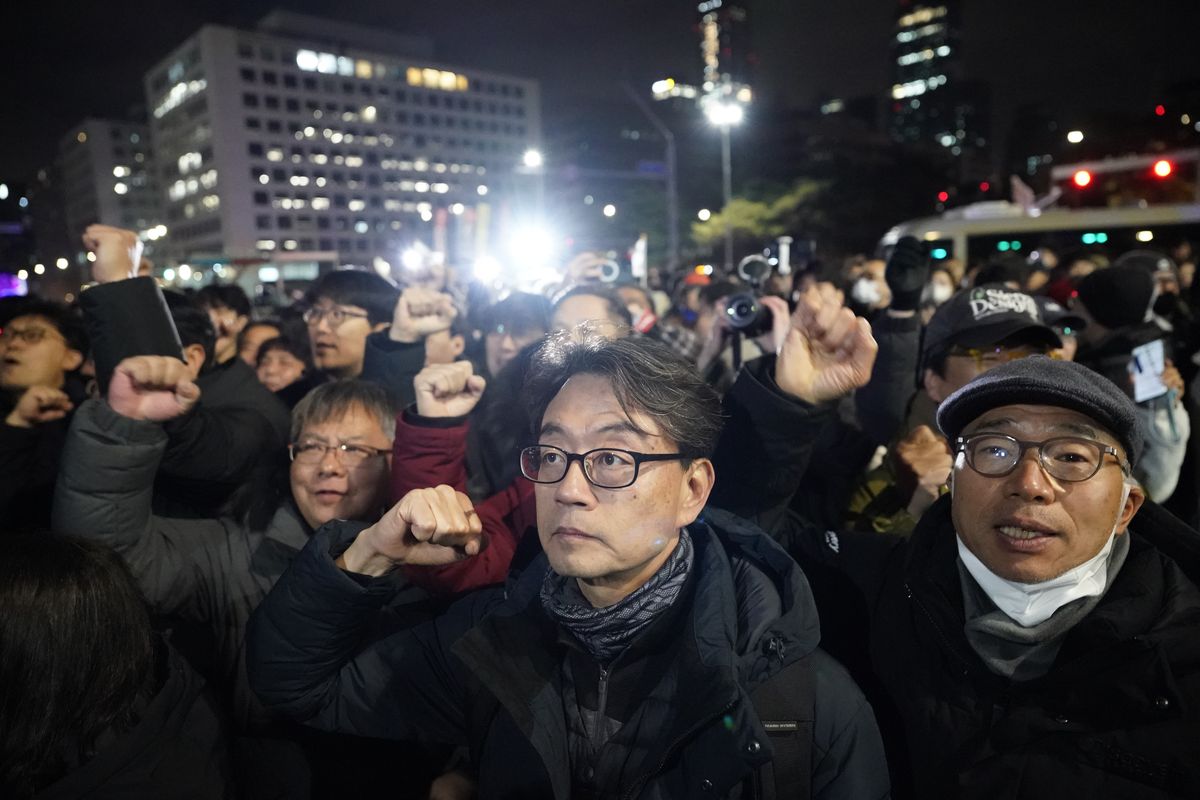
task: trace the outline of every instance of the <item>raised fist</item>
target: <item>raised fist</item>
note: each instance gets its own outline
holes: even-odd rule
[[[457,312],[449,295],[441,292],[414,286],[405,289],[396,303],[390,337],[393,341],[413,343],[421,340],[431,334],[450,328],[456,316]]]
[[[64,418],[74,406],[62,390],[45,386],[32,386],[25,391],[5,420],[6,424],[15,427],[30,428],[34,426]]]
[[[417,413],[425,417],[459,417],[468,415],[479,401],[486,386],[485,379],[473,373],[472,364],[466,360],[451,363],[426,366],[413,378],[416,397]]]
[[[110,382],[108,392],[108,404],[115,412],[132,419],[162,422],[187,414],[199,399],[200,390],[190,378],[186,365],[180,359],[166,356],[138,356],[125,359],[117,365]]]
[[[339,560],[339,565],[351,572],[376,576],[385,574],[399,564],[430,566],[449,564],[479,554],[486,546],[481,522],[468,497],[447,485],[414,490],[407,494],[374,525],[364,530]]]
[[[142,261],[143,245],[135,232],[107,225],[94,224],[89,226],[81,237],[86,248],[94,252],[96,258],[92,266],[92,277],[98,283],[107,283],[138,276]]]
[[[801,298],[792,317],[791,326],[780,348],[775,368],[776,385],[786,393],[812,405],[838,398],[866,384],[870,377],[878,348],[867,321],[857,317],[842,305],[842,293],[828,284],[811,287]]]
[[[906,493],[911,486],[912,492],[908,510],[915,518],[925,511],[938,497],[942,486],[946,483],[953,464],[953,457],[945,439],[937,434],[927,425],[919,425],[896,445],[894,452],[899,488]]]

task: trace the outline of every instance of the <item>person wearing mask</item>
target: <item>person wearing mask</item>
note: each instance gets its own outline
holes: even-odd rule
[[[1068,794],[1160,798],[1188,796],[1200,777],[1200,593],[1192,579],[1200,565],[1193,531],[1150,503],[1134,477],[1144,437],[1132,400],[1120,388],[1080,364],[1036,356],[996,365],[947,396],[938,408],[937,424],[955,452],[949,492],[927,509],[910,538],[825,530],[789,515],[770,528],[812,575],[831,569],[848,581],[856,596],[847,603],[817,595],[824,622],[857,640],[869,672],[855,672],[881,717],[898,796],[1058,798]],[[732,418],[752,426],[739,434],[773,442],[772,464],[793,470],[792,458],[805,458],[808,435],[792,433],[819,408],[746,375],[733,400],[746,406]],[[719,486],[719,495],[751,514],[771,514],[779,502],[754,484],[735,480]]]
[[[601,796],[882,798],[888,794],[886,772],[871,711],[842,669],[817,649],[818,627],[802,573],[759,530],[704,505],[714,480],[709,455],[720,430],[719,399],[686,362],[646,337],[574,337],[560,333],[542,347],[527,384],[538,440],[521,454],[522,471],[536,486],[537,532],[544,553],[514,576],[507,588],[472,594],[433,622],[366,645],[361,635],[399,584],[394,570],[419,552],[442,551],[447,562],[476,556],[482,532],[468,500],[445,486],[408,495],[376,526],[333,524],[321,531],[256,612],[248,637],[247,663],[254,689],[267,705],[319,727],[376,736],[419,736],[469,745],[481,797]],[[866,328],[840,321],[850,352],[840,367],[869,371],[874,350]],[[814,368],[794,375],[797,388],[819,398],[839,380]]]

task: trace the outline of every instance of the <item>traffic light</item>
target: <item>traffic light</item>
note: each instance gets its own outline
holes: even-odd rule
[[[1084,188],[1091,184],[1092,180],[1092,174],[1087,170],[1082,169],[1075,172],[1073,176],[1073,181],[1076,186],[1080,188]]]
[[[1154,163],[1153,168],[1154,175],[1159,178],[1165,178],[1171,176],[1173,169],[1173,165],[1168,159],[1160,159]]]
[[[938,201],[943,203],[948,201],[950,194],[945,190],[938,192],[937,197]]]
[[[1155,108],[1155,114],[1160,117],[1165,116],[1166,112],[1165,106],[1161,104],[1157,104]]]

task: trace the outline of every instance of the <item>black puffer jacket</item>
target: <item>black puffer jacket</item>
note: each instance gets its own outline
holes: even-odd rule
[[[690,605],[675,628],[678,638],[663,645],[679,649],[658,678],[648,684],[634,714],[602,749],[590,786],[579,786],[569,755],[587,748],[573,740],[562,688],[568,651],[540,606],[539,592],[547,566],[544,554],[504,589],[485,590],[463,599],[435,622],[407,630],[359,651],[363,628],[395,589],[394,580],[356,577],[335,568],[333,558],[358,532],[353,526],[335,522],[321,529],[252,617],[247,643],[247,663],[252,686],[266,706],[322,728],[378,737],[416,737],[470,745],[481,797],[564,798],[572,796],[670,798],[753,796],[772,753],[771,739],[750,700],[749,692],[796,660],[809,655],[815,700],[811,765],[812,797],[877,798],[889,792],[882,749],[870,708],[843,669],[817,648],[819,628],[804,575],[780,548],[747,523],[717,511],[690,530],[696,551]]]

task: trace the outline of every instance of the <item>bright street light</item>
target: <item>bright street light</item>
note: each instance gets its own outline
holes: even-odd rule
[[[708,208],[703,208],[698,211],[697,216],[700,221],[708,221],[711,217],[711,212]]]
[[[715,100],[704,104],[704,112],[710,123],[723,128],[740,124],[744,118],[744,108],[737,102],[721,100]]]
[[[1083,141],[1084,137],[1083,131],[1076,130],[1068,131],[1067,137],[1068,143],[1077,144]]]
[[[616,206],[612,204],[608,204],[603,207],[603,213],[605,217],[611,218],[615,216],[617,212]]]
[[[56,262],[56,267],[61,270],[64,270],[68,268],[69,263],[67,259],[63,257],[59,257]]]
[[[540,169],[543,165],[544,161],[542,153],[538,150],[532,148],[525,151],[522,158],[522,162],[525,167],[531,169]]]

